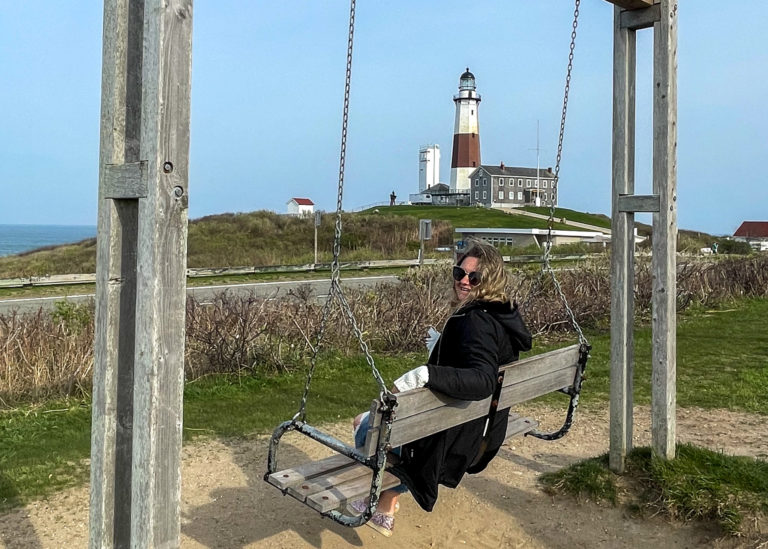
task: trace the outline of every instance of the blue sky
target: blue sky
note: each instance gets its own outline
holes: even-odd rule
[[[491,0],[469,3],[457,0],[378,2],[358,1],[344,207],[350,209],[386,200],[393,189],[401,200],[418,188],[418,146],[437,142],[442,150],[441,180],[448,181],[454,117],[453,96],[466,66],[475,74],[482,101],[479,112],[482,163],[536,166],[536,125],[540,125],[541,167],[554,166],[573,5],[569,0]],[[217,213],[266,209],[282,212],[291,196],[309,196],[322,209],[335,209],[345,61],[348,2],[340,0],[195,1],[194,14],[190,188],[190,218]],[[0,1],[0,223],[96,224],[102,22],[102,2]],[[684,0],[679,5],[679,48],[678,219],[680,228],[731,234],[743,220],[768,220],[768,184],[761,160],[768,156],[768,50],[765,46],[768,12],[761,0],[706,1]],[[560,206],[610,215],[612,51],[612,6],[604,0],[582,0],[560,184]],[[650,193],[652,32],[638,33],[637,194]]]

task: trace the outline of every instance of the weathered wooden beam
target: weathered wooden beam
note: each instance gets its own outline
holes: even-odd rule
[[[138,147],[141,129],[141,84],[143,3],[112,0],[104,3],[99,177],[98,225],[92,416],[89,543],[91,548],[109,548],[130,537],[133,403],[133,349],[135,337],[134,309],[136,296],[136,246],[138,200],[108,200],[108,166],[140,161]]]
[[[140,161],[123,164],[109,164],[105,166],[104,198],[113,199],[133,199],[144,198],[148,196],[147,183],[147,165],[146,161]]]
[[[620,196],[634,194],[636,57],[636,32],[621,26],[622,9],[617,6],[614,11],[613,133],[612,146],[612,190],[611,287],[610,440],[609,465],[613,471],[623,472],[625,458],[632,446],[633,416],[633,365],[634,343],[633,335],[634,303],[634,212],[620,210]]]
[[[677,231],[676,170],[677,122],[677,5],[675,0],[661,0],[661,20],[654,25],[653,148],[653,193],[659,195],[660,203],[659,212],[653,215],[652,269],[653,275],[652,306],[652,446],[657,455],[670,459],[674,458],[676,441],[676,255]]]
[[[652,27],[652,25],[660,20],[660,4],[655,4],[646,8],[622,11],[620,17],[620,27],[636,30]]]
[[[654,4],[654,0],[606,0],[618,7],[622,8],[626,10],[633,10],[637,9],[646,8]]]
[[[132,492],[134,510],[131,525],[132,542],[152,546],[178,547],[180,533],[181,462],[185,309],[191,68],[192,0],[145,0],[143,88],[141,157],[148,160],[149,197],[140,201],[137,255],[138,270],[141,274],[137,288],[134,406],[134,453]]]
[[[619,195],[617,201],[617,207],[619,212],[659,212],[659,195]]]
[[[179,545],[180,461],[183,376],[189,116],[192,17],[191,0],[105,0],[96,306],[96,322],[92,437],[90,547],[175,547]]]

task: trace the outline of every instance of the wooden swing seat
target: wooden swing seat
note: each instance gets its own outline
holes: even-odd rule
[[[349,501],[360,499],[368,495],[371,485],[372,469],[346,456],[338,454],[321,460],[308,462],[293,468],[275,472],[266,478],[269,483],[321,513],[325,513],[341,507]],[[469,421],[486,416],[489,409],[491,397],[478,401],[457,400],[424,388],[396,394],[398,404],[390,435],[390,446],[394,448]],[[576,344],[505,365],[500,368],[505,374],[498,405],[500,411],[550,393],[573,387],[579,364],[580,346]],[[381,420],[381,402],[376,398],[372,403],[366,442],[361,452],[367,456],[375,455]],[[507,428],[506,439],[533,431],[538,425],[534,420],[510,413]],[[393,488],[401,482],[393,475],[385,470],[381,489]],[[398,457],[391,454],[388,463],[394,463]]]

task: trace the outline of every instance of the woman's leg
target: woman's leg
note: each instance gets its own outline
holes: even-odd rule
[[[377,511],[388,515],[392,515],[395,513],[400,493],[394,490],[386,490],[381,493],[377,509]]]
[[[398,498],[403,491],[408,490],[402,485],[394,489],[385,490],[381,492],[379,502],[376,510],[384,514],[392,515],[396,510],[398,503]],[[353,424],[355,431],[355,445],[359,448],[364,445],[366,432],[368,428],[369,412],[364,412],[355,417]]]

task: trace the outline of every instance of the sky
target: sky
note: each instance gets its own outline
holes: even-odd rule
[[[344,207],[347,211],[386,201],[393,189],[401,201],[418,191],[418,149],[425,143],[441,146],[440,181],[449,182],[457,81],[467,66],[474,73],[482,100],[479,111],[482,164],[535,167],[538,124],[540,166],[554,167],[574,4],[571,0],[402,0],[383,2],[357,1]],[[268,209],[282,214],[290,197],[310,197],[320,210],[336,209],[349,2],[342,0],[198,0],[194,1],[189,205],[190,219],[212,214]],[[103,2],[0,0],[0,224],[96,224]],[[743,220],[768,220],[768,179],[760,161],[768,156],[768,48],[764,47],[768,16],[763,0],[681,0],[678,10],[678,227],[716,234],[732,234]],[[560,207],[611,215],[611,164],[613,6],[604,0],[582,0],[560,176]],[[636,194],[651,194],[652,30],[638,31]],[[650,214],[640,214],[638,220],[650,223]]]

